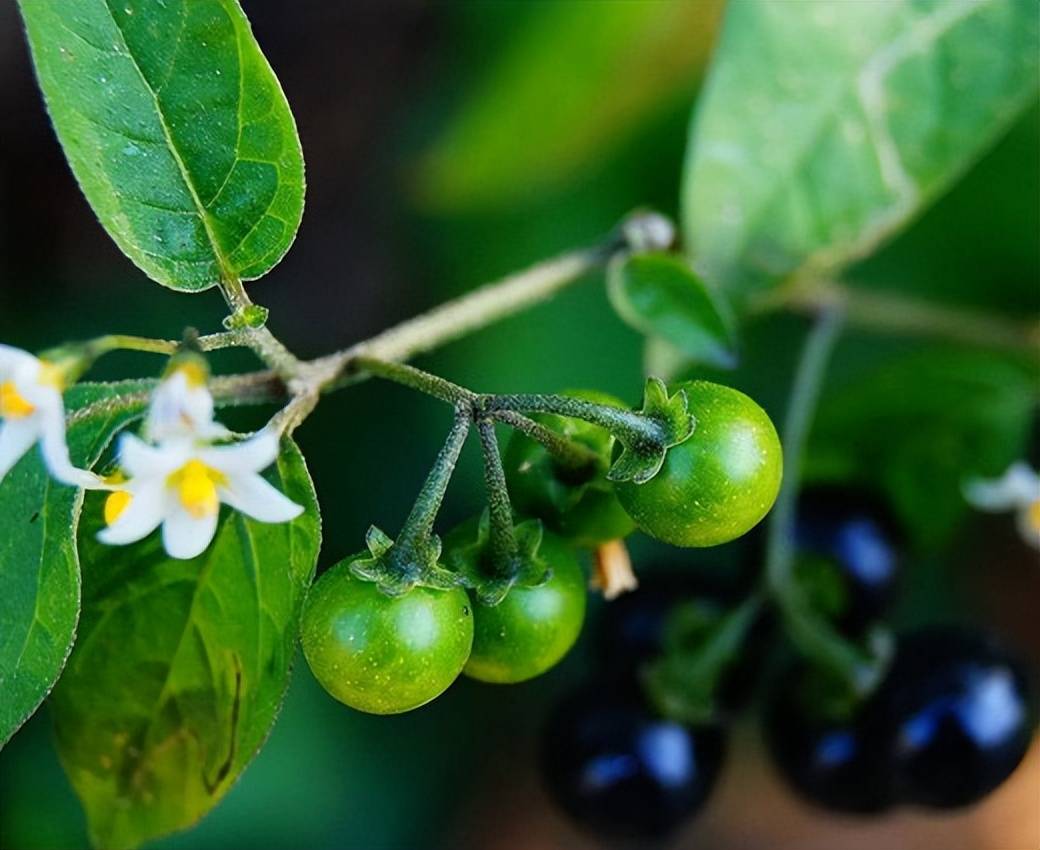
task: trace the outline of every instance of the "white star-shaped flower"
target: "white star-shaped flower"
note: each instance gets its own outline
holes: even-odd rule
[[[63,399],[64,377],[59,368],[20,349],[0,344],[0,481],[34,444],[39,443],[44,461],[50,473],[61,482],[75,486],[98,487],[99,479],[88,471],[76,468],[71,462],[66,441],[65,414]]]
[[[97,535],[102,542],[113,545],[129,544],[141,540],[162,524],[163,547],[171,557],[181,559],[195,558],[208,547],[216,531],[220,504],[226,504],[260,522],[279,523],[294,519],[304,510],[260,476],[260,472],[274,462],[278,454],[279,436],[272,430],[266,429],[242,442],[219,446],[212,446],[181,438],[153,447],[131,434],[123,434],[119,448],[119,463],[129,479],[120,489],[109,496],[105,506],[105,518],[109,525]]]
[[[278,523],[294,519],[304,510],[261,477],[259,473],[274,462],[279,452],[279,433],[268,427],[243,442],[214,446],[212,441],[230,436],[228,429],[213,420],[213,400],[205,383],[206,369],[190,361],[169,373],[154,391],[145,423],[145,434],[158,444],[152,445],[131,434],[123,434],[118,449],[119,465],[127,480],[112,485],[115,489],[104,504],[107,527],[97,535],[104,544],[121,545],[139,541],[161,525],[164,548],[172,558],[187,559],[199,555],[207,548],[215,535],[221,502],[261,522]]]
[[[976,479],[967,483],[964,488],[965,497],[970,504],[981,510],[993,512],[1015,511],[1018,530],[1024,540],[1035,548],[1040,549],[1040,475],[1022,460],[1011,465],[1003,475],[996,479]]]

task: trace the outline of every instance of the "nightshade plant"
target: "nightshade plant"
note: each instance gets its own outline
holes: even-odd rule
[[[0,515],[6,542],[0,556],[0,742],[6,742],[49,694],[62,763],[87,812],[91,840],[100,848],[132,847],[193,824],[221,799],[265,741],[278,711],[298,637],[313,673],[334,698],[375,714],[407,711],[436,698],[462,673],[499,684],[523,681],[553,666],[578,638],[586,606],[575,552],[595,550],[606,595],[632,583],[622,539],[638,529],[677,546],[716,546],[744,535],[772,509],[762,586],[656,662],[643,684],[656,710],[672,723],[702,723],[714,717],[714,688],[768,601],[799,654],[829,674],[847,699],[865,699],[883,678],[891,645],[884,628],[844,635],[796,578],[791,534],[806,441],[829,355],[845,323],[1035,356],[1039,327],[844,286],[837,275],[905,225],[989,146],[1035,96],[1037,19],[1030,1],[844,4],[830,8],[747,0],[732,5],[693,124],[682,193],[682,251],[670,221],[652,212],[634,212],[601,240],[495,282],[338,352],[302,361],[277,338],[246,286],[275,267],[294,240],[304,205],[304,160],[289,105],[236,0],[19,0],[40,88],[71,169],[104,229],[147,277],[184,294],[217,288],[229,306],[223,329],[166,340],[107,333],[33,354],[0,346]],[[328,394],[371,377],[396,382],[446,402],[453,414],[444,445],[400,529],[370,529],[364,543],[311,586],[320,544],[319,505],[293,434]],[[647,337],[648,378],[637,410],[594,390],[549,394],[480,393],[407,364],[406,360],[538,303],[587,273],[606,269],[609,299],[623,320]],[[727,370],[738,362],[740,336],[755,317],[782,309],[813,318],[789,397],[783,448],[768,416],[747,394],[705,380],[676,380],[698,365]],[[1003,365],[1010,379],[992,392],[1012,401],[971,413],[965,429],[1013,435],[947,489],[961,505],[961,485],[986,508],[1018,507],[1024,535],[1035,541],[1039,523],[1034,477],[1014,475],[1014,493],[967,480],[973,475],[997,476],[1017,458],[1036,392],[1017,365]],[[890,445],[927,406],[884,420],[908,399],[896,375],[871,407],[852,405],[820,420],[821,439],[869,427],[850,460],[847,444],[832,438],[831,451],[846,471]],[[436,517],[467,435],[475,430],[484,459],[487,511],[440,539]],[[95,360],[120,349],[167,357],[156,380],[84,381]],[[279,411],[255,435],[235,435],[218,422],[218,407],[275,403]],[[248,348],[262,364],[255,372],[211,376],[205,353],[231,347]],[[933,364],[934,386],[956,388],[961,373]],[[925,86],[939,86],[941,107],[916,108]],[[605,14],[642,16],[652,4],[622,4]],[[497,424],[514,429],[508,449],[500,455]],[[467,186],[434,166],[432,184]],[[772,44],[769,67],[758,60],[762,39]],[[479,136],[482,109],[466,131]],[[466,132],[448,145],[466,151]]]

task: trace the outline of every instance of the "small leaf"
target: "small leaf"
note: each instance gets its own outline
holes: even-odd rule
[[[35,447],[14,467],[0,485],[0,523],[4,545],[0,551],[0,695],[0,747],[27,720],[54,685],[71,650],[80,607],[80,574],[74,539],[82,501],[82,492],[51,479]],[[116,384],[79,384],[65,395],[70,419],[67,436],[72,462],[84,468],[94,464],[118,430],[140,414],[148,396],[115,397],[120,393],[132,393],[144,387],[136,381]]]
[[[52,700],[59,752],[66,771],[85,808],[92,843],[107,850],[125,849],[190,826],[219,802],[257,752],[270,732],[288,683],[302,601],[312,578],[320,541],[318,509],[305,463],[296,446],[286,439],[270,479],[294,501],[305,506],[305,512],[288,524],[262,524],[225,508],[213,544],[195,560],[174,560],[165,555],[158,532],[136,545],[109,548],[96,541],[104,499],[91,495],[86,504],[79,542],[85,587],[80,638]]]
[[[1038,17],[1032,0],[951,0],[927,3],[907,0],[866,3],[825,0],[809,3],[778,3],[771,0],[742,0],[728,5],[720,42],[692,124],[682,194],[683,232],[696,266],[710,282],[742,295],[798,274],[823,276],[865,255],[908,223],[987,149],[1036,98]]]
[[[19,0],[36,69],[53,123],[76,178],[100,221],[122,250],[152,279],[175,290],[200,291],[222,280],[257,278],[276,265],[292,243],[302,215],[304,186],[302,153],[292,116],[278,81],[261,52],[237,0],[119,0]]]
[[[639,254],[614,260],[608,271],[608,292],[613,307],[622,319],[639,332],[664,340],[686,355],[688,360],[722,368],[733,368],[736,364],[736,338],[730,314],[719,296],[710,290],[681,257],[667,254]]]

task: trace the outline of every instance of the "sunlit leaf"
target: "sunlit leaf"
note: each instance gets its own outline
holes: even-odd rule
[[[554,188],[624,141],[650,115],[693,94],[712,44],[722,5],[720,0],[689,2],[548,3],[537,6],[486,75],[482,75],[455,116],[422,160],[417,189],[424,203],[442,209],[497,207]]]
[[[252,279],[263,275],[281,259],[293,241],[302,214],[304,183],[302,154],[292,115],[278,82],[256,42],[236,0],[19,0],[37,73],[54,125],[79,184],[102,224],[124,252],[151,278],[174,289],[196,291],[228,279]]]
[[[0,657],[0,745],[6,742],[37,708],[57,680],[72,647],[80,606],[80,574],[74,539],[83,495],[77,488],[61,484],[49,476],[38,451],[34,448],[14,467],[0,485]],[[136,382],[116,384],[82,384],[69,391],[66,400],[71,419],[67,434],[71,460],[82,467],[93,464],[118,430],[142,412],[143,398],[131,396],[129,401],[115,398],[116,393],[138,389]]]
[[[796,275],[826,273],[868,253],[903,226],[979,157],[1037,95],[1038,18],[1034,0],[890,0],[866,4],[827,0],[809,3],[778,3],[771,0],[743,0],[729,4],[721,40],[692,125],[682,196],[684,234],[696,267],[711,282],[741,293]]]

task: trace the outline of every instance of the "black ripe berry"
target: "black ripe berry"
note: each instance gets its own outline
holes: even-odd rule
[[[796,664],[776,678],[765,706],[765,732],[767,745],[776,766],[791,787],[809,802],[834,811],[866,815],[882,811],[893,802],[891,772],[883,730],[878,727],[869,704],[836,706],[829,702],[825,681],[803,664]]]
[[[795,540],[802,567],[821,566],[832,573],[839,598],[833,604],[836,622],[845,633],[858,633],[885,614],[893,599],[898,578],[901,537],[896,523],[882,500],[869,492],[842,486],[819,485],[805,490],[799,500]]]
[[[603,837],[642,839],[663,837],[696,812],[708,797],[722,766],[725,744],[724,732],[714,727],[694,728],[655,717],[634,700],[602,687],[585,691],[563,702],[550,719],[543,738],[542,769],[549,793],[578,823]]]
[[[944,809],[964,806],[978,801],[1003,783],[1023,759],[1032,735],[1033,716],[1027,670],[1021,662],[992,639],[978,633],[952,626],[926,629],[901,639],[895,661],[881,692],[879,703],[890,729],[895,787],[905,802]]]

